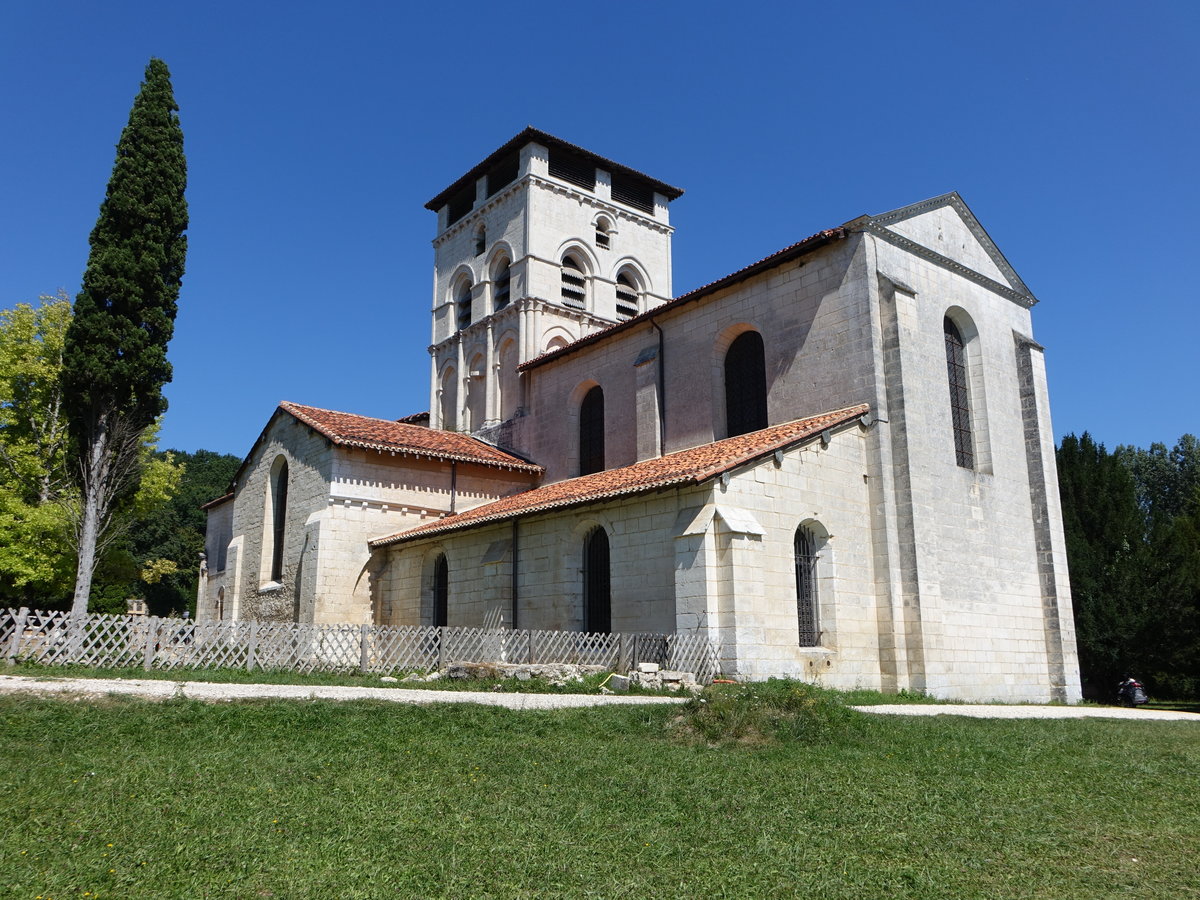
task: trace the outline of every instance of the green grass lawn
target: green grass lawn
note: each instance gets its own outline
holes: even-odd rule
[[[101,702],[0,698],[0,898],[380,898],[567,897],[640,898],[863,897],[1013,898],[1200,897],[1200,800],[1200,727],[1190,723],[875,717],[837,709],[834,727],[806,739],[802,729],[779,740],[751,729],[745,739],[712,746],[671,729],[679,708],[610,708],[532,713],[473,706],[409,707],[370,703],[290,702],[233,704]]]

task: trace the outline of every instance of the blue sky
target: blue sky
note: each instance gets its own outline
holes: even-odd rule
[[[821,229],[954,190],[960,192],[1041,303],[1034,310],[1035,336],[1046,346],[1056,435],[1087,430],[1106,444],[1166,442],[1199,430],[1195,346],[1200,320],[1193,266],[1200,240],[1197,174],[1200,3],[683,3],[521,4],[52,2],[4,3],[0,25],[0,308],[80,284],[91,228],[112,166],[114,148],[149,57],[160,56],[171,68],[189,159],[190,248],[171,357],[175,370],[160,446],[245,453],[280,399],[393,418],[426,408],[434,217],[422,204],[529,123],[687,190],[673,206],[675,292],[683,293]]]

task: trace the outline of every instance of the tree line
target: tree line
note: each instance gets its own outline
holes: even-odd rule
[[[1184,434],[1171,449],[1159,442],[1146,449],[1121,445],[1111,452],[1086,434],[1066,436],[1056,451],[1080,664],[1087,693],[1107,699],[1119,679],[1129,673],[1146,682],[1153,695],[1182,698],[1200,698],[1200,443],[1194,435]]]

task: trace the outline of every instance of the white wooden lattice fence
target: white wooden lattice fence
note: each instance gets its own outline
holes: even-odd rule
[[[276,669],[302,672],[354,670],[381,674],[400,671],[431,671],[453,663],[566,663],[598,665],[622,672],[636,668],[639,662],[654,662],[666,669],[694,672],[698,681],[709,682],[718,671],[714,645],[703,634],[616,634],[450,627],[400,627],[361,625],[320,625],[245,621],[198,623],[189,619],[89,614],[76,624],[70,613],[21,610],[0,610],[0,652],[9,661],[28,661],[51,665],[79,664],[107,668],[140,666],[146,669],[213,668]]]

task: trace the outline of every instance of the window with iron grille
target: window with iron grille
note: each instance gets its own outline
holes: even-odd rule
[[[494,310],[498,311],[506,307],[510,300],[511,278],[511,270],[508,260],[504,259],[500,262],[500,267],[495,276],[494,283]]]
[[[623,271],[618,275],[615,288],[616,294],[616,310],[618,318],[627,319],[638,315],[638,291],[630,275]]]
[[[797,603],[799,634],[799,645],[803,647],[818,646],[820,637],[816,570],[818,558],[815,535],[808,529],[802,526],[795,533],[794,546],[797,592]]]
[[[943,320],[951,414],[957,465],[969,469],[974,469],[974,455],[969,396],[969,384],[964,341],[957,327],[948,316]]]
[[[471,305],[472,300],[471,293],[471,284],[465,283],[460,286],[456,300],[457,318],[458,329],[462,330],[468,327],[471,323],[471,318],[472,314]]]
[[[579,412],[579,475],[585,475],[604,470],[605,445],[604,400],[603,391],[598,385],[588,391],[581,404]]]
[[[286,527],[288,480],[288,465],[286,459],[279,457],[276,463],[277,468],[272,480],[272,548],[270,581],[281,582],[283,574],[283,555]]]
[[[602,527],[597,527],[588,534],[584,543],[584,588],[585,630],[589,633],[610,633],[611,629],[610,549],[606,532]]]
[[[766,428],[768,423],[764,344],[761,335],[754,331],[746,331],[736,338],[727,351],[724,364],[727,438]]]
[[[432,618],[432,625],[436,627],[443,627],[448,625],[448,563],[445,554],[440,554],[435,562],[433,575]]]
[[[571,256],[567,256],[562,259],[561,278],[561,295],[563,303],[574,308],[582,309],[586,307],[586,283],[584,273],[578,262]]]

